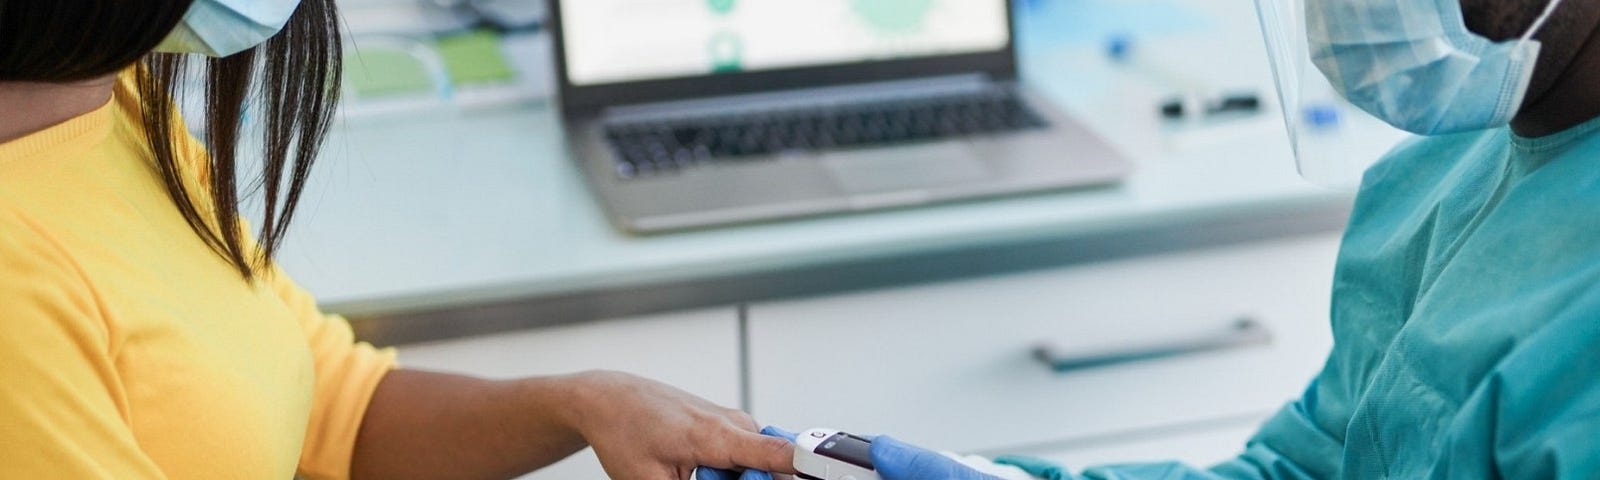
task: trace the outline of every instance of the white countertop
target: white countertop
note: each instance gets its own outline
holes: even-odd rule
[[[1156,103],[1168,90],[1143,73],[1111,65],[1098,45],[1066,40],[1023,40],[1025,77],[1122,147],[1138,164],[1139,172],[1118,187],[644,237],[623,234],[610,226],[564,153],[557,116],[548,106],[518,106],[495,111],[426,112],[395,118],[365,118],[337,125],[279,261],[331,311],[371,315],[765,272],[1002,242],[1075,237],[1183,222],[1229,219],[1347,205],[1348,196],[1310,186],[1297,176],[1275,103],[1264,54],[1249,1],[1186,0],[1173,2],[1205,13],[1201,28],[1164,33],[1142,40],[1143,58],[1223,87],[1249,87],[1268,100],[1268,108],[1258,117],[1216,127],[1166,134],[1155,115]]]

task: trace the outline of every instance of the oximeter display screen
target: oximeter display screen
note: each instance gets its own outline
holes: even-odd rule
[[[875,470],[870,458],[870,452],[871,440],[846,433],[838,433],[823,441],[816,449],[815,453],[827,457],[842,461],[870,470]]]

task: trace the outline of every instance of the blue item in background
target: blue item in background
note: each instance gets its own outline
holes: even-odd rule
[[[1329,104],[1315,104],[1308,105],[1302,109],[1304,120],[1308,126],[1314,129],[1321,130],[1335,128],[1341,123],[1341,114],[1338,106]]]
[[[1120,63],[1129,61],[1133,53],[1134,43],[1134,39],[1132,35],[1124,34],[1113,34],[1108,37],[1106,41],[1106,49],[1108,57],[1115,62]]]

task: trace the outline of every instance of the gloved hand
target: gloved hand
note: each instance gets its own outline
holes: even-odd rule
[[[874,437],[870,455],[879,475],[885,480],[1004,480],[1003,478],[980,472],[951,457],[904,443],[887,436]],[[765,472],[750,470],[740,473],[702,467],[695,472],[698,480],[772,480],[771,476]],[[761,430],[761,434],[794,441],[797,434],[769,425]]]
[[[909,445],[887,436],[879,436],[873,439],[870,455],[878,473],[885,480],[915,480],[936,479],[959,480],[1004,480],[999,477],[980,472],[946,455]]]
[[[757,470],[747,470],[742,473],[733,471],[714,469],[707,467],[699,467],[695,473],[694,480],[773,480],[773,478],[769,473]]]

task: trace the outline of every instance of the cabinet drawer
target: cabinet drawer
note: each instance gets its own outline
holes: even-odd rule
[[[491,378],[513,378],[601,369],[624,371],[664,382],[728,407],[740,405],[737,311],[733,306],[720,309],[589,323],[402,347],[398,350],[401,364],[409,368],[459,373]],[[523,479],[582,480],[607,478],[597,459],[589,449]]]
[[[993,451],[1198,421],[1265,414],[1297,396],[1321,365],[1331,345],[1327,315],[1337,237],[1318,235],[1143,257],[1045,271],[811,299],[751,305],[749,312],[751,410],[760,420],[797,429],[826,426],[866,433],[887,433],[936,448],[963,451]],[[1183,344],[1199,338],[1215,338],[1241,317],[1252,318],[1269,332],[1271,339],[1248,346],[1057,372],[1034,357],[1035,346],[1047,343],[1066,356],[1134,350],[1152,344]]]

